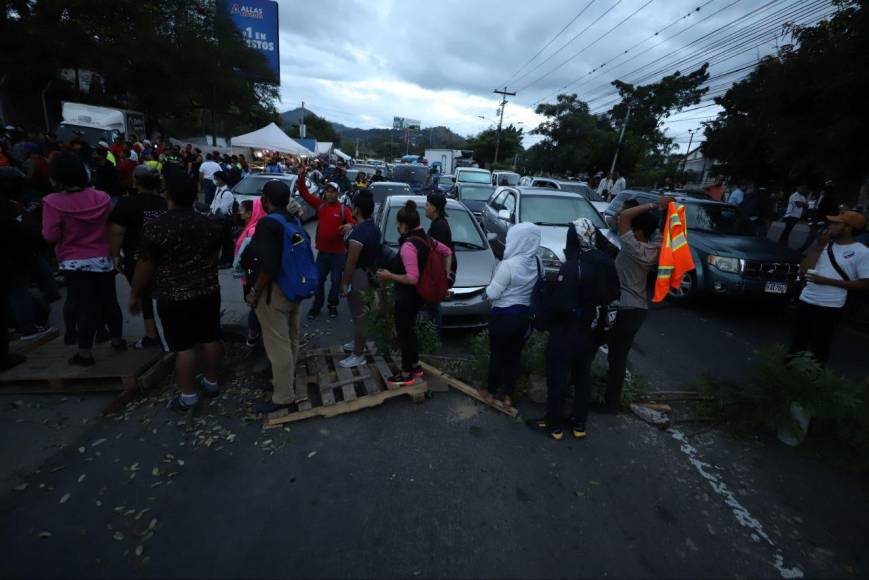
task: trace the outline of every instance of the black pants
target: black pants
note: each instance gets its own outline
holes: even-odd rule
[[[415,287],[410,286],[406,288],[396,287],[395,308],[394,312],[397,336],[401,352],[401,371],[406,372],[412,371],[419,359],[418,342],[416,331],[416,321],[421,302],[416,293]]]
[[[154,312],[153,296],[150,291],[144,291],[141,296],[142,312],[143,320],[149,320],[153,321],[155,319]],[[136,264],[136,261],[124,264],[124,274],[132,289]]]
[[[792,355],[801,352],[810,352],[820,364],[825,365],[828,359],[834,333],[842,314],[843,308],[822,307],[806,303],[801,300],[798,303],[794,335],[789,351]]]
[[[573,424],[580,427],[585,427],[591,395],[591,367],[597,348],[593,341],[590,325],[572,317],[569,321],[559,323],[550,330],[545,356],[546,360],[547,390],[546,421],[553,426],[564,422],[563,411],[564,404],[568,394],[571,381],[574,383],[575,389],[572,419]]]
[[[785,246],[789,245],[789,237],[791,232],[799,221],[799,218],[787,217],[783,220],[785,224],[784,229],[779,239],[779,243],[785,245]]]
[[[521,353],[525,343],[529,327],[529,309],[504,311],[493,310],[489,323],[490,355],[488,374],[488,391],[494,394],[500,390],[509,395],[513,394],[520,371]]]
[[[96,272],[70,271],[65,273],[67,284],[68,297],[72,302],[75,312],[75,317],[79,350],[89,350],[93,347],[94,337],[97,329],[103,324],[107,324],[111,339],[120,339],[122,335],[122,328],[123,320],[121,311],[117,301],[114,272]]]
[[[648,313],[646,309],[637,308],[635,309],[620,309],[608,343],[608,371],[606,401],[608,407],[616,408],[620,406],[623,387],[627,364],[627,360],[636,335],[644,322]]]
[[[228,216],[223,218],[221,233],[221,252],[220,263],[223,265],[232,264],[234,258],[235,246],[235,241],[232,230],[234,221],[233,216]]]

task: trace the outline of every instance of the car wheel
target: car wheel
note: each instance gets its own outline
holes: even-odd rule
[[[683,275],[679,288],[670,288],[669,295],[670,297],[677,301],[685,301],[695,296],[697,292],[697,280],[694,272],[688,272]]]

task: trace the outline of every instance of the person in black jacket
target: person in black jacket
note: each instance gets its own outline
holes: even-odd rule
[[[603,340],[603,327],[609,324],[606,307],[619,298],[620,284],[614,262],[608,255],[595,247],[595,226],[586,218],[579,218],[568,229],[565,252],[566,260],[552,286],[549,296],[551,303],[551,323],[546,351],[547,401],[545,418],[528,421],[529,426],[547,433],[556,441],[564,437],[563,427],[566,422],[570,424],[573,436],[578,439],[586,437],[586,426],[591,390],[591,367],[595,354]],[[571,377],[575,385],[574,406],[569,422],[564,420],[564,407]]]
[[[453,256],[452,266],[448,276],[449,288],[453,286],[456,278],[457,266],[455,247],[453,242],[451,229],[446,215],[446,196],[440,193],[428,194],[425,210],[425,215],[431,221],[427,234],[450,249]],[[440,304],[427,306],[426,311],[431,321],[440,329],[442,325],[442,310]]]

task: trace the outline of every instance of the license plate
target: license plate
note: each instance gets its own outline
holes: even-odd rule
[[[788,285],[785,283],[771,282],[767,282],[765,286],[765,292],[769,293],[780,294],[785,294],[787,291]]]

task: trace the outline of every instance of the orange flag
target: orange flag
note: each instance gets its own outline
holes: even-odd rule
[[[659,258],[658,271],[653,302],[657,303],[662,301],[668,294],[670,289],[679,287],[685,273],[695,269],[695,265],[687,241],[687,225],[684,205],[677,206],[674,202],[669,202],[662,246]]]

